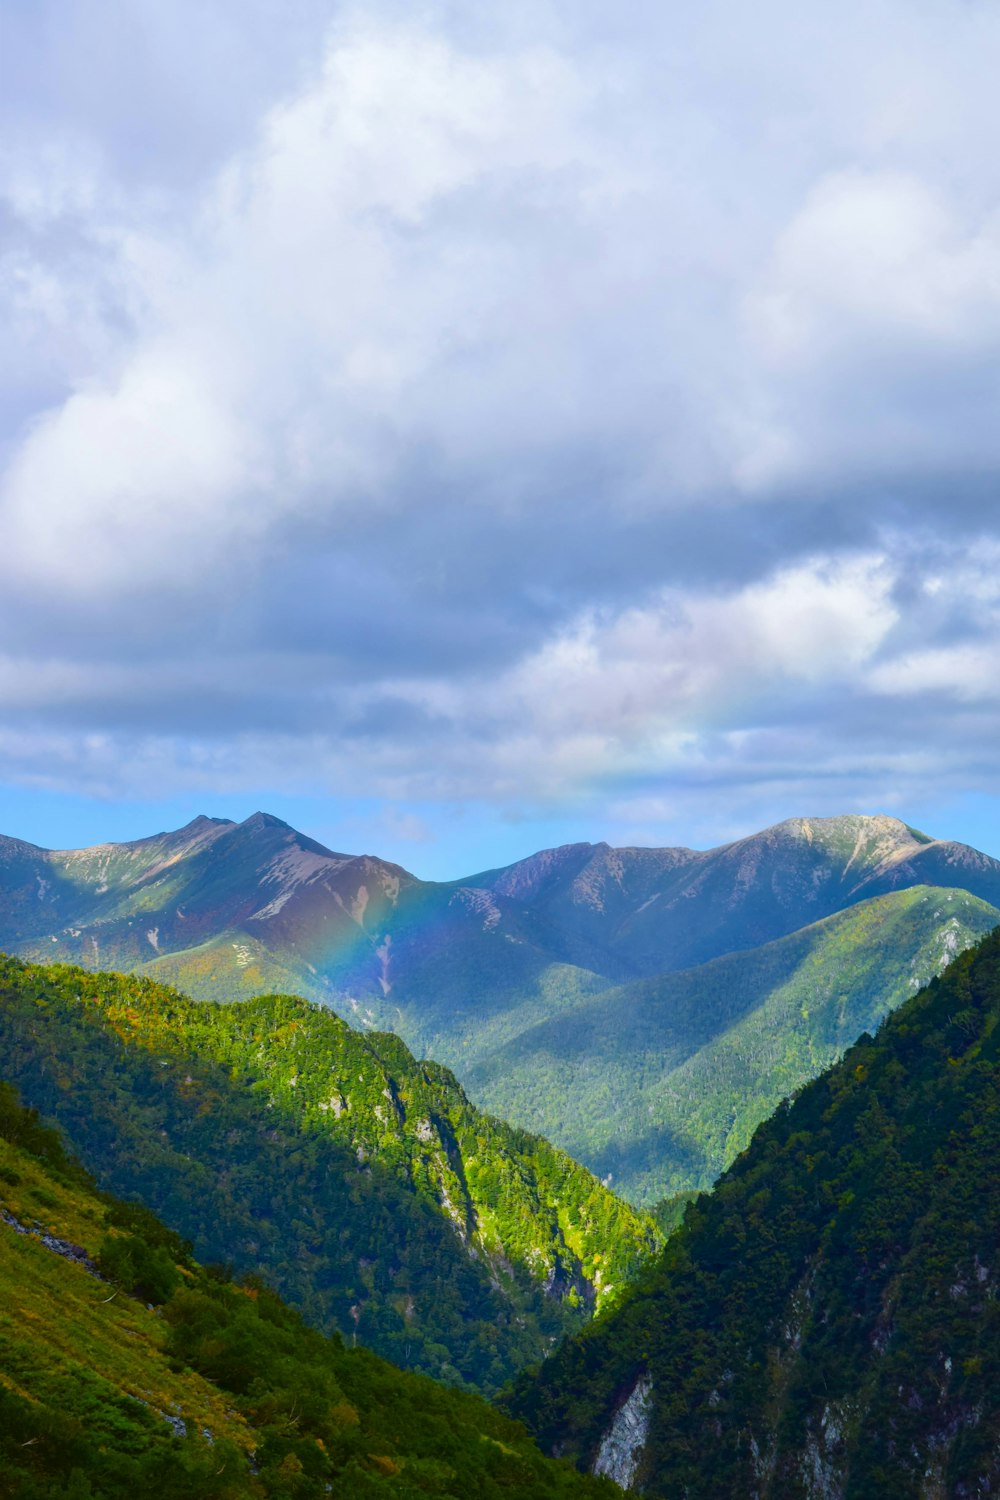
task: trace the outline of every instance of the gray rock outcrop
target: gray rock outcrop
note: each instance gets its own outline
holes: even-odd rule
[[[631,1488],[649,1432],[652,1401],[652,1382],[646,1374],[638,1378],[631,1392],[618,1408],[602,1441],[593,1468],[594,1475],[606,1475],[626,1490]]]

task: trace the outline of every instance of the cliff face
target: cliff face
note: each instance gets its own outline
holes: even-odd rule
[[[707,1500],[722,1495],[788,1500],[792,1497],[954,1497],[996,1494],[1000,1474],[1000,935],[992,935],[893,1015],[874,1041],[867,1037],[758,1131],[749,1150],[714,1189],[698,1200],[657,1264],[621,1307],[560,1349],[533,1381],[522,1381],[512,1405],[547,1445],[592,1468],[619,1427],[624,1398],[649,1383],[649,1427],[630,1482],[645,1494]]]
[[[601,1442],[593,1467],[594,1475],[605,1475],[626,1490],[630,1488],[643,1455],[649,1434],[652,1384],[648,1377],[640,1375],[631,1391],[614,1414],[610,1427]]]

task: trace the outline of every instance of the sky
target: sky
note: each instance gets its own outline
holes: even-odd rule
[[[262,806],[337,849],[377,852],[425,876],[456,876],[569,840],[710,846],[790,816],[882,811],[1000,855],[1000,9],[977,0],[707,1],[696,6],[559,0],[344,5],[288,0],[6,0],[0,12],[0,831],[61,848],[177,827],[199,812],[240,818]]]

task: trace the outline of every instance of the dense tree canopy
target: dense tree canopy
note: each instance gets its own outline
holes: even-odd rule
[[[202,1259],[261,1273],[316,1326],[369,1346],[398,1363],[452,1381],[495,1390],[520,1366],[547,1351],[555,1340],[615,1293],[660,1241],[656,1225],[618,1200],[564,1152],[474,1110],[446,1068],[416,1061],[396,1036],[355,1032],[331,1012],[292,997],[266,997],[229,1006],[196,1003],[145,978],[30,965],[0,957],[0,1057],[26,1100],[58,1124],[103,1186],[143,1200],[190,1239]]]
[[[955,960],[941,979],[933,982],[758,1130],[750,1147],[710,1195],[699,1196],[659,1260],[620,1305],[563,1346],[535,1377],[522,1377],[509,1408],[527,1420],[547,1446],[589,1462],[622,1399],[644,1374],[653,1380],[652,1419],[639,1477],[651,1495],[794,1497],[818,1492],[851,1500],[994,1493],[1000,1438],[1000,1261],[1000,933]]]

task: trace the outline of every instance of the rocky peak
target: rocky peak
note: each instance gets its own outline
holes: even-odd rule
[[[581,842],[540,851],[504,869],[491,881],[476,879],[467,883],[479,885],[490,884],[498,894],[521,900],[531,900],[545,887],[564,878],[571,878],[586,866],[596,854],[612,852],[608,843],[593,844]]]
[[[273,815],[257,810],[241,823],[239,827],[249,832],[254,832],[267,829],[278,829],[294,834],[295,830],[290,825]]]

